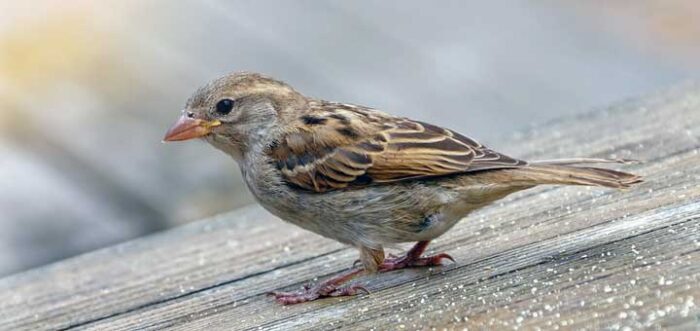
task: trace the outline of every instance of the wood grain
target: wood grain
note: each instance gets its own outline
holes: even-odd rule
[[[357,280],[368,285],[373,294],[350,298],[330,299],[286,307],[276,304],[266,293],[273,290],[292,289],[347,268],[356,259],[356,251],[279,221],[255,206],[11,276],[0,280],[0,330],[90,330],[177,329],[185,330],[310,329],[553,329],[695,329],[700,328],[700,96],[700,86],[689,84],[639,100],[622,103],[609,109],[548,123],[492,147],[513,156],[528,159],[563,157],[619,157],[641,159],[643,163],[622,167],[645,176],[647,182],[625,191],[575,187],[543,187],[520,193],[471,215],[431,246],[431,251],[448,251],[458,262],[440,268],[403,270]]]

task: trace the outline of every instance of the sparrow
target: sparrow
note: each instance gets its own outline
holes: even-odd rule
[[[423,255],[430,241],[442,235],[471,212],[515,192],[545,184],[598,186],[612,188],[626,188],[643,180],[638,175],[587,165],[593,163],[627,163],[627,160],[597,159],[568,159],[528,162],[499,153],[460,133],[428,123],[391,115],[365,106],[326,101],[305,96],[283,82],[258,73],[238,72],[221,77],[199,88],[187,101],[181,116],[165,135],[164,141],[179,141],[200,138],[232,157],[238,164],[247,187],[258,202],[267,210],[283,220],[320,235],[357,248],[359,252],[359,262],[343,273],[295,292],[271,292],[280,304],[294,304],[326,297],[350,296],[369,291],[359,285],[344,285],[353,278],[362,275],[420,266],[437,266],[452,258],[449,254]],[[386,256],[383,248],[406,242],[416,243],[404,256]]]

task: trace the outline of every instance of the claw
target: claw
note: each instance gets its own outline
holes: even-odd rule
[[[281,297],[292,296],[294,293],[289,292],[273,291],[271,292],[266,293],[267,296],[274,296],[277,298]]]
[[[450,255],[446,253],[442,253],[432,257],[434,258],[436,257],[440,259],[447,259],[451,261],[452,263],[456,263],[456,260]]]
[[[365,294],[369,295],[372,293],[367,288],[361,285],[354,285],[350,287],[355,291],[355,294],[359,293],[357,291],[357,290],[361,290],[361,291],[365,292]]]
[[[359,285],[354,285],[343,288],[340,288],[335,290],[328,294],[328,296],[336,297],[339,296],[353,296],[359,294],[360,291],[365,292],[365,294],[371,294],[370,291],[363,286]]]

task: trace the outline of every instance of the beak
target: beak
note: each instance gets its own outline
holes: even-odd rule
[[[214,127],[222,125],[219,120],[208,121],[201,119],[189,118],[185,112],[172,126],[167,132],[162,142],[181,141],[202,137],[208,135]]]

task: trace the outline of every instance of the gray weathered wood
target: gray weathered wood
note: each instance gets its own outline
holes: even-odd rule
[[[447,251],[458,261],[440,268],[404,270],[370,277],[372,295],[323,300],[283,308],[264,294],[272,290],[297,288],[317,276],[325,277],[348,267],[356,257],[356,251],[281,222],[254,206],[29,271],[0,280],[0,328],[10,330],[87,329],[91,330],[172,329],[331,329],[345,327],[365,329],[426,329],[557,328],[615,329],[649,327],[687,329],[700,328],[700,87],[689,84],[642,100],[624,103],[610,109],[550,123],[494,147],[525,159],[586,156],[638,158],[645,162],[623,168],[646,176],[646,182],[626,191],[573,187],[543,187],[520,193],[471,215],[431,246],[432,251]]]

